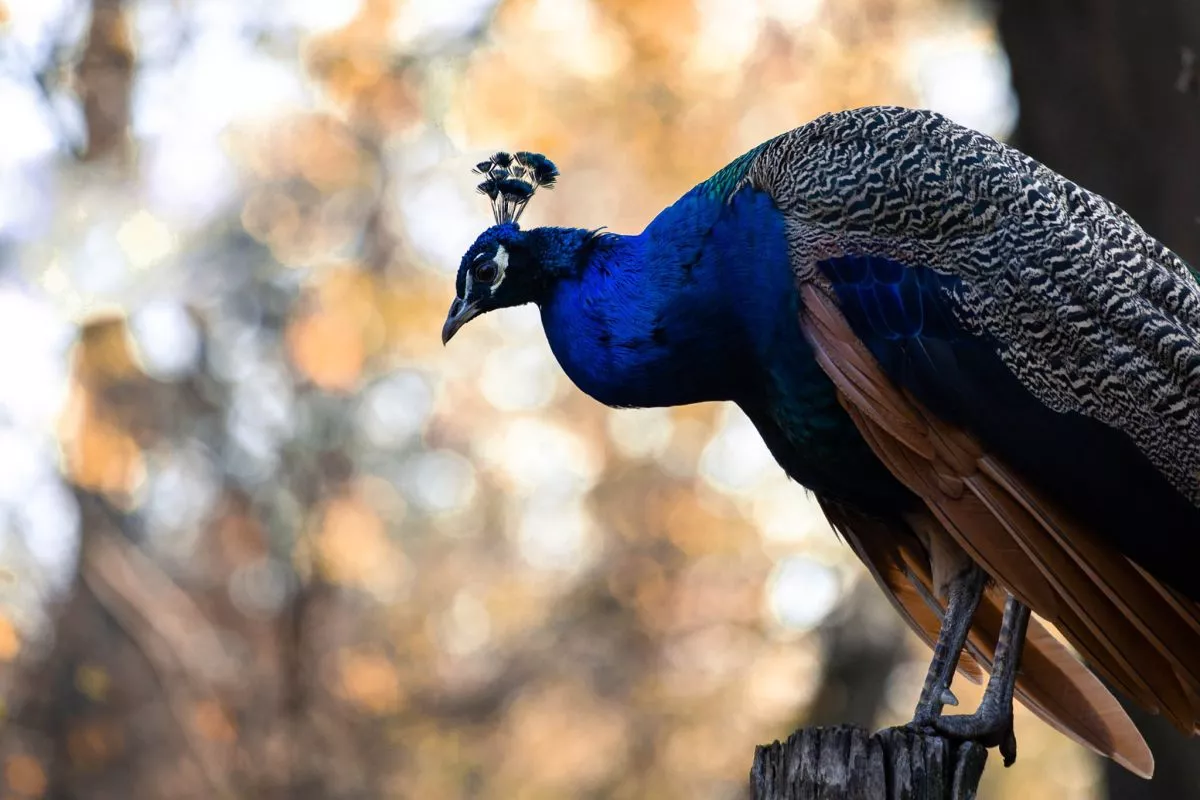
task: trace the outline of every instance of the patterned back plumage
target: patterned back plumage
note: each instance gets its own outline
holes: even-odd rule
[[[741,181],[768,192],[786,216],[793,261],[807,279],[817,261],[845,254],[878,255],[961,278],[954,302],[962,326],[996,341],[1005,364],[1046,405],[1058,411],[1077,411],[1122,430],[1179,491],[1200,507],[1200,285],[1186,263],[1149,235],[1115,204],[1077,185],[1012,148],[931,112],[889,107],[874,107],[825,115],[760,147]]]

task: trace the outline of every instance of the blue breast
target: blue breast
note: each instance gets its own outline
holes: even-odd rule
[[[606,236],[581,275],[565,282],[542,308],[543,322],[556,357],[577,386],[595,398],[611,406],[669,406],[716,400],[735,401],[747,412],[785,472],[812,490],[874,508],[911,503],[911,497],[877,461],[838,402],[833,386],[818,366],[799,328],[797,290],[782,216],[767,194],[745,187],[726,201],[700,187],[660,214],[638,237]]]
[[[664,211],[639,236],[606,236],[598,243],[588,265],[578,277],[564,280],[542,309],[543,322],[552,347],[563,368],[580,388],[605,404],[620,406],[664,406],[736,398],[754,383],[753,362],[767,346],[786,306],[790,272],[781,217],[765,194],[744,189],[728,203],[695,190]]]

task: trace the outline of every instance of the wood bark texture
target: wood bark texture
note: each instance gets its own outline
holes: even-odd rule
[[[888,728],[873,734],[860,726],[810,727],[796,732],[785,741],[757,747],[750,778],[751,796],[756,800],[974,800],[987,756],[986,749],[975,743],[957,743],[937,736],[917,734],[902,728]]]

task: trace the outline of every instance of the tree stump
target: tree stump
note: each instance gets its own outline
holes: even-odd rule
[[[987,756],[985,748],[973,742],[959,743],[937,736],[917,734],[902,728],[887,728],[873,735],[863,728],[850,726],[808,728],[795,732],[785,741],[757,747],[750,779],[753,800],[974,800]]]

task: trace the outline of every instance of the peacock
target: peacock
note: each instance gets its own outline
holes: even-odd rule
[[[1000,749],[1006,765],[1016,759],[1013,698],[1064,734],[1146,778],[1153,773],[1153,757],[1137,729],[1102,680],[1191,736],[1200,724],[1200,286],[1197,273],[1117,206],[1005,144],[927,110],[871,106],[828,114],[756,146],[689,191],[635,235],[562,227],[521,228],[517,221],[536,189],[554,186],[559,170],[540,153],[499,153],[476,166],[496,219],[463,256],[442,342],[474,317],[495,309],[535,302],[556,361],[579,389],[609,407],[658,407],[729,400],[744,411],[785,473],[808,490],[911,628],[934,650],[911,726]],[[955,671],[979,683],[990,673],[980,707],[972,714],[943,714]]]

